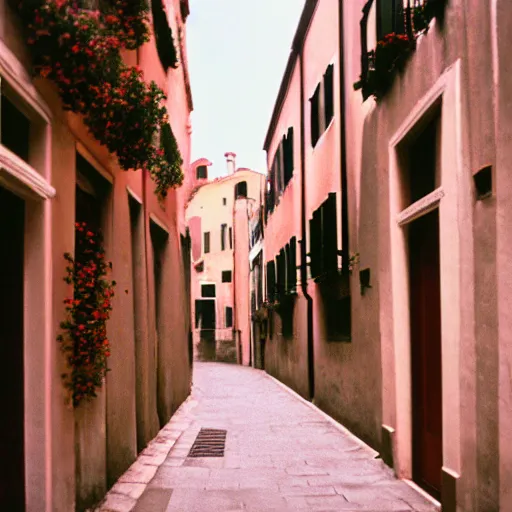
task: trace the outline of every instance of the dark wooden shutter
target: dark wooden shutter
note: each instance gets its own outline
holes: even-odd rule
[[[335,273],[338,267],[337,228],[336,201],[336,193],[330,193],[327,200],[324,203],[322,207],[323,212],[322,217],[323,258],[323,267],[324,272]]]
[[[210,251],[210,232],[205,232],[204,235],[204,253],[209,253]]]
[[[276,257],[277,267],[277,292],[280,298],[286,290],[286,257],[285,250],[281,249],[278,256]]]
[[[334,87],[333,78],[334,67],[332,64],[328,66],[326,71],[324,75],[324,106],[325,126],[326,129],[334,115],[334,92],[333,94]]]
[[[221,227],[221,249],[222,251],[225,250],[226,246],[226,236],[227,224],[222,224]]]
[[[284,144],[284,186],[286,187],[291,178],[293,174],[293,166],[294,168],[293,159],[293,126],[288,131],[287,135],[284,139],[283,146]]]
[[[322,225],[322,214],[320,208],[313,213],[313,217],[310,223],[310,250],[311,272],[312,277],[315,278],[319,276],[323,271],[322,250],[322,233],[321,229]]]
[[[270,302],[274,302],[275,298],[276,278],[276,273],[274,260],[267,263],[266,282],[267,280],[267,300]]]
[[[311,143],[314,148],[320,136],[319,110],[320,83],[316,89],[310,101],[310,105],[311,117],[310,121],[311,137]]]
[[[287,277],[286,286],[286,292],[292,292],[296,290],[297,279],[296,276],[296,269],[297,265],[296,260],[296,237],[292,237],[290,241],[286,246]]]

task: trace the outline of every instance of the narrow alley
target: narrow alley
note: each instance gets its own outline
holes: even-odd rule
[[[193,393],[159,435],[113,488],[100,512],[113,511],[155,512],[274,511],[298,510],[325,511],[433,511],[437,509],[406,483],[395,478],[392,471],[377,457],[377,453],[357,439],[313,406],[260,370],[219,363],[197,363],[194,368]],[[201,429],[226,430],[224,457],[190,457],[189,453]]]

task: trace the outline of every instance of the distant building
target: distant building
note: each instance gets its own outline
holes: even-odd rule
[[[251,363],[249,308],[249,220],[255,205],[259,205],[264,179],[263,175],[252,170],[235,167],[235,153],[226,153],[227,175],[213,180],[208,179],[210,161],[201,158],[191,165],[191,172],[195,179],[186,211],[186,216],[191,238],[191,256],[192,260],[191,285],[194,357],[199,360],[213,360],[236,361],[246,364]]]

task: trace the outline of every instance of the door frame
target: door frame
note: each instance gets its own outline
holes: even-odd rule
[[[460,413],[460,364],[459,360],[461,329],[461,294],[460,263],[461,245],[459,229],[460,204],[462,200],[464,167],[461,130],[460,59],[445,70],[428,92],[417,101],[389,141],[389,220],[391,271],[390,281],[391,289],[380,288],[381,303],[390,309],[380,315],[383,324],[382,351],[382,374],[383,428],[394,436],[392,447],[393,462],[396,473],[401,478],[412,479],[412,396],[409,277],[407,231],[404,226],[435,209],[439,210],[440,267],[441,285],[442,391],[443,435],[443,485],[446,473],[456,480],[461,470]],[[431,193],[402,210],[401,196],[403,187],[398,147],[404,140],[441,101],[441,140],[441,152],[440,186]]]
[[[57,194],[51,183],[52,155],[52,116],[49,108],[37,91],[24,67],[4,43],[0,40],[0,80],[9,86],[9,97],[38,128],[30,137],[30,143],[38,149],[31,154],[27,163],[0,144],[0,185],[25,201],[24,256],[24,445],[25,471],[25,501],[27,510],[38,509],[49,510],[52,506],[52,409],[55,374],[54,360],[55,340],[52,322],[53,318],[52,269],[52,199]]]

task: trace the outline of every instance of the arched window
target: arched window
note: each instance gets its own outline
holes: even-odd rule
[[[241,181],[235,185],[235,199],[242,198],[247,198],[247,182],[245,181]]]

